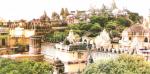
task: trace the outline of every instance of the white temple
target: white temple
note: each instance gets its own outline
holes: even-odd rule
[[[96,46],[97,49],[103,47],[105,48],[106,46],[108,48],[111,43],[111,41],[109,35],[106,31],[105,29],[99,34],[101,35],[99,35],[95,38],[95,42]]]
[[[128,33],[125,29],[122,33],[122,38],[123,39],[119,40],[119,44],[123,47],[130,46],[131,41],[129,39]]]
[[[112,8],[112,14],[117,17],[117,16],[122,15],[127,15],[129,13],[125,10],[127,9],[122,8],[124,9],[119,9],[116,4],[115,0],[112,0],[111,8],[112,6],[111,10]]]
[[[142,45],[138,38],[136,37],[138,36],[135,36],[132,41],[131,44],[131,48],[134,49],[139,49],[143,46],[140,45]]]
[[[67,40],[71,43],[75,43],[75,36],[72,29],[71,31],[70,29],[69,34],[67,37]]]

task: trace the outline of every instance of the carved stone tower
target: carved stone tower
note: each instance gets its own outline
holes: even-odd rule
[[[112,6],[111,4],[112,10],[117,9],[117,6],[115,0],[112,0]]]

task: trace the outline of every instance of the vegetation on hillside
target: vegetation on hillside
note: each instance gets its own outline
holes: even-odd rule
[[[132,12],[128,10],[126,10],[128,13],[128,15],[121,15],[117,16],[117,17],[112,14],[111,11],[112,10],[109,10],[106,6],[102,5],[104,6],[102,8],[98,10],[99,9],[91,9],[92,15],[89,17],[90,21],[90,22],[81,21],[77,24],[69,24],[68,27],[70,29],[77,30],[79,31],[75,33],[77,33],[81,36],[85,35],[87,36],[94,37],[98,35],[100,31],[103,31],[101,30],[106,29],[109,34],[110,32],[110,36],[114,38],[115,37],[120,37],[121,32],[126,28],[132,26],[130,25],[134,25],[136,23],[141,23],[141,21],[142,17],[137,13]]]
[[[84,20],[80,20],[78,17],[79,23],[73,24],[69,24],[65,27],[69,28],[64,31],[59,32],[64,34],[63,35],[63,36],[62,35],[62,34],[56,36],[58,37],[55,37],[55,32],[58,33],[58,31],[56,32],[55,30],[54,32],[49,34],[50,35],[46,35],[48,41],[49,39],[51,42],[55,41],[53,42],[58,42],[64,40],[64,39],[67,36],[68,30],[72,29],[74,32],[80,36],[96,37],[103,29],[106,29],[109,34],[111,38],[120,37],[121,34],[124,29],[131,26],[132,25],[136,24],[137,23],[141,23],[141,21],[142,17],[137,13],[132,12],[128,10],[123,10],[125,11],[129,14],[125,15],[118,15],[117,17],[112,14],[112,10],[108,8],[104,5],[103,5],[101,9],[93,9],[95,8],[90,9],[91,15],[87,18],[91,21],[86,21],[86,19]],[[60,15],[64,18],[68,15],[69,15],[68,10],[63,8],[62,7]],[[56,13],[53,13],[53,17],[55,17]],[[63,38],[62,37],[65,37]]]

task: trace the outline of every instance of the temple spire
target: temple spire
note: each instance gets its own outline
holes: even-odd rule
[[[115,0],[112,0],[112,6],[111,6],[113,10],[116,9],[117,9],[116,3]]]
[[[47,14],[45,10],[44,11],[44,15],[47,16]]]

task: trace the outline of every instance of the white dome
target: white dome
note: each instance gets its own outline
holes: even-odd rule
[[[111,12],[115,15],[117,15],[122,12],[121,11],[120,9],[115,9]]]
[[[7,22],[2,18],[0,17],[0,22]]]
[[[115,9],[112,11],[113,15],[126,15],[128,13],[126,11],[119,9]]]
[[[100,35],[98,35],[95,39],[96,48],[100,48],[102,46],[109,46],[111,42],[109,35],[106,31],[105,28],[101,33],[100,31]]]

